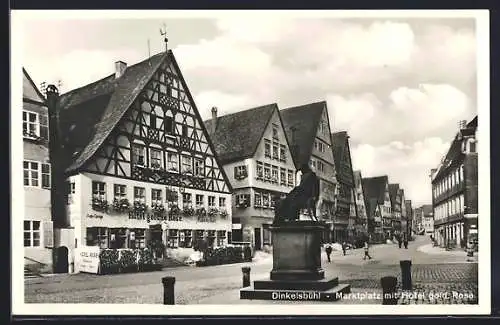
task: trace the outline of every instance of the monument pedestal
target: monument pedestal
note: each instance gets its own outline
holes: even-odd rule
[[[350,284],[338,284],[338,278],[334,277],[326,278],[325,273],[321,266],[321,235],[324,227],[315,221],[288,221],[282,224],[269,227],[272,233],[273,251],[273,266],[269,280],[254,281],[254,285],[240,290],[240,299],[288,300],[298,301],[303,300],[334,301],[340,299],[343,294],[350,292]]]

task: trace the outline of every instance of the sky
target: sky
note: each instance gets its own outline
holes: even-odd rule
[[[23,65],[38,86],[41,82],[56,83],[60,80],[63,93],[114,73],[114,61],[121,60],[131,65],[163,50],[165,46],[159,29],[165,24],[169,41],[167,46],[173,51],[203,119],[210,118],[210,107],[217,106],[220,115],[271,103],[277,103],[281,109],[326,99],[332,131],[348,131],[353,167],[362,171],[363,178],[388,174],[390,183],[399,183],[414,206],[431,203],[430,169],[437,167],[458,129],[458,120],[470,120],[477,114],[476,27],[473,18],[290,18],[267,15],[256,17],[245,15],[226,16],[222,17],[147,19],[37,20],[26,20],[23,24]]]

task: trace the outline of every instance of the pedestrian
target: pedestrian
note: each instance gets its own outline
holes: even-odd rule
[[[368,243],[366,240],[364,243],[364,255],[363,260],[364,260],[368,257],[369,259],[373,259],[372,258],[369,254],[369,248]]]
[[[328,263],[331,263],[331,258],[332,248],[328,243],[325,249],[326,255],[327,255]]]
[[[347,245],[345,241],[342,243],[342,249],[344,257],[346,255],[346,251]]]

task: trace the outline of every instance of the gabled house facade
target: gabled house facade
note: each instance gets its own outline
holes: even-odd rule
[[[162,242],[169,248],[192,247],[197,240],[206,239],[213,246],[226,245],[231,231],[231,188],[230,183],[220,163],[193,99],[172,52],[168,51],[153,56],[132,66],[120,61],[115,63],[115,73],[88,85],[59,96],[54,86],[47,93],[51,114],[50,125],[60,144],[57,154],[61,173],[58,177],[65,187],[65,192],[58,194],[59,202],[63,202],[65,212],[57,216],[60,226],[72,230],[65,242],[70,250],[80,245],[107,248],[142,248],[153,242]]]
[[[393,218],[392,213],[392,206],[390,198],[388,175],[374,177],[364,178],[362,180],[365,198],[365,200],[370,204],[368,212],[369,223],[374,223],[372,228],[374,232],[371,240],[379,241],[390,238],[392,234],[392,222]],[[380,223],[376,222],[373,213],[378,210],[381,218]]]
[[[395,234],[399,234],[401,230],[402,203],[400,193],[401,195],[399,184],[389,184],[389,194],[391,202],[392,219],[391,232],[391,236]]]
[[[295,178],[296,168],[289,147],[287,138],[277,104],[270,104],[218,117],[216,108],[212,109],[212,119],[205,122],[219,158],[234,190],[232,211],[233,221],[232,241],[250,243],[256,250],[260,250],[264,245],[271,245],[272,241],[269,228],[273,221],[275,200],[289,192],[295,185]]]
[[[478,157],[476,133],[477,129],[477,116],[468,123],[464,120],[459,122],[459,128],[452,142],[448,151],[437,168],[431,171],[432,187],[432,202],[434,213],[434,219],[435,237],[440,245],[452,245],[463,246],[469,241],[477,241],[478,231]]]
[[[54,244],[52,216],[51,189],[51,167],[49,149],[48,111],[45,101],[45,97],[38,89],[26,70],[23,67],[23,105],[22,109],[23,141],[23,164],[24,206],[23,226],[24,236],[24,254],[25,272],[53,272],[53,255],[52,251]]]
[[[405,198],[405,203],[406,217],[406,233],[411,236],[414,234],[412,224],[413,226],[413,212],[412,201],[410,200],[406,200]]]
[[[327,229],[323,235],[323,241],[330,242],[333,240],[335,232],[334,227],[336,208],[337,183],[336,176],[336,168],[333,154],[327,105],[325,101],[318,102],[284,109],[280,111],[284,125],[286,134],[290,144],[291,152],[295,165],[298,169],[303,164],[309,164],[315,172],[320,180],[320,194],[316,210],[316,214],[322,222],[324,222]],[[347,216],[349,213],[349,206],[345,207]]]
[[[349,137],[346,131],[342,131],[331,134],[333,152],[336,170],[336,175],[338,186],[338,194],[336,204],[336,211],[334,225],[334,239],[336,242],[353,241],[355,237],[355,225],[357,217],[357,209],[355,199],[355,186],[349,143]]]
[[[398,193],[399,198],[401,203],[401,215],[399,227],[399,231],[405,236],[408,234],[406,230],[407,230],[407,224],[406,222],[407,214],[405,202],[405,194],[404,189],[400,187]]]
[[[360,170],[356,170],[358,171],[353,171],[354,178],[355,194],[355,199],[357,215],[357,220],[355,224],[356,233],[359,233],[367,235],[368,233],[368,219],[366,203],[362,182],[362,175]]]

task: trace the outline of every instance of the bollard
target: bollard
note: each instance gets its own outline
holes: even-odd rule
[[[381,284],[383,292],[383,300],[382,304],[385,305],[397,305],[397,299],[398,301],[396,294],[397,278],[392,276],[381,277]]]
[[[250,272],[251,268],[249,267],[242,267],[242,271],[243,275],[242,277],[243,281],[243,287],[249,287],[250,285]]]
[[[166,305],[174,305],[175,303],[174,287],[175,283],[175,277],[166,276],[168,277],[163,277],[162,280],[164,291],[164,295],[163,304]]]
[[[401,272],[402,284],[402,289],[405,290],[412,290],[412,286],[411,267],[411,260],[404,260],[400,261]]]

